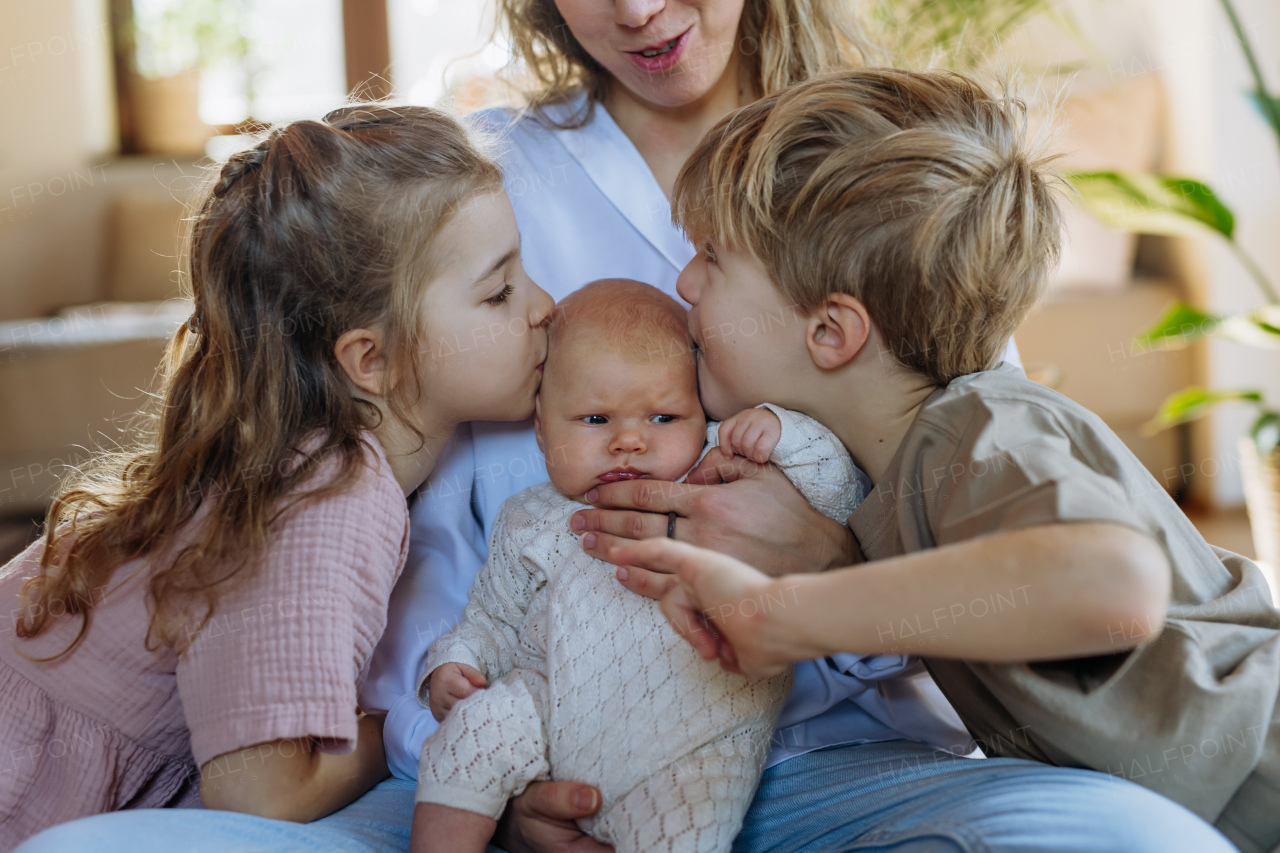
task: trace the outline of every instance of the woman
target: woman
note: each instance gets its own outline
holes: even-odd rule
[[[843,0],[499,0],[501,22],[536,84],[528,111],[489,110],[479,117],[496,133],[529,271],[557,300],[587,281],[608,277],[636,277],[674,294],[677,276],[695,250],[671,224],[668,199],[676,174],[702,134],[727,112],[820,72],[857,62],[857,29]],[[841,656],[801,665],[759,792],[735,850],[825,850],[821,838],[839,828],[859,827],[865,844],[913,850],[1024,849],[1067,850],[1144,849],[1142,811],[1155,797],[1133,803],[1100,775],[1092,787],[1044,766],[998,782],[982,777],[982,761],[957,761],[945,752],[921,751],[919,742],[966,753],[973,745],[930,679],[914,668],[869,669],[869,658]],[[492,522],[502,499],[547,478],[528,425],[473,424],[454,444],[414,509],[411,563],[393,598],[391,620],[363,700],[366,706],[389,710],[384,737],[390,766],[402,778],[415,778],[418,752],[435,723],[413,693],[427,646],[457,620],[471,579],[482,563]],[[767,470],[729,484],[656,492],[640,481],[599,489],[598,510],[582,513],[580,530],[596,532],[593,554],[603,556],[618,539],[666,535],[674,511],[674,537],[736,556],[773,574],[853,563],[856,546],[846,529],[813,513],[775,470]],[[495,841],[513,853],[605,849],[580,833],[571,819],[591,814],[600,801],[593,789],[567,782],[536,783],[512,803]]]

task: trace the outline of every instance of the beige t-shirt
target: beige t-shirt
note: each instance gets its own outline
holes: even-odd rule
[[[1252,561],[1208,545],[1161,486],[1099,418],[1068,399],[1027,379],[1017,368],[1006,364],[957,379],[928,397],[883,478],[848,520],[868,560],[882,559],[1002,532],[1059,522],[1114,522],[1142,531],[1162,545],[1173,569],[1172,599],[1163,633],[1153,642],[1129,652],[1119,647],[1141,626],[1115,625],[1116,655],[1040,664],[981,664],[929,657],[931,641],[949,626],[1029,604],[1037,589],[1022,586],[960,603],[912,621],[880,627],[888,651],[923,655],[930,672],[987,754],[1029,758],[1052,764],[1093,768],[1157,790],[1261,850],[1280,844],[1280,726],[1272,722],[1280,686],[1280,611],[1273,609],[1266,581]]]

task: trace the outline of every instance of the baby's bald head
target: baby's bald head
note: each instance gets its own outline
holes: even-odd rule
[[[535,414],[535,432],[546,459],[549,478],[562,493],[577,499],[596,485],[641,477],[673,482],[695,465],[705,440],[705,420],[698,393],[695,351],[687,326],[687,313],[675,300],[650,285],[617,279],[592,282],[557,304],[549,325],[549,348]]]
[[[694,366],[694,345],[687,326],[687,312],[671,297],[651,285],[625,279],[606,279],[589,283],[568,296],[556,305],[548,329],[549,358],[546,370],[550,372],[555,355],[580,357],[605,352],[640,362],[673,361],[670,367]]]

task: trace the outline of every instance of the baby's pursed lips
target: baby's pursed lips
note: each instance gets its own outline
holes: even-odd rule
[[[637,469],[628,467],[614,469],[604,474],[597,478],[603,483],[607,483],[646,478],[650,475]]]

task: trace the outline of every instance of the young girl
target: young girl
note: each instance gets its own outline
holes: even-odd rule
[[[78,817],[127,808],[198,805],[296,821],[311,821],[349,803],[387,775],[379,718],[360,715],[355,695],[385,624],[387,599],[406,557],[408,516],[405,498],[423,482],[457,424],[470,419],[516,420],[533,413],[552,301],[521,270],[516,224],[497,168],[456,120],[431,109],[356,106],[273,130],[264,142],[228,161],[195,218],[189,249],[194,314],[169,345],[154,435],[135,451],[102,458],[50,508],[46,536],[0,572],[13,635],[0,645],[0,849],[6,851],[45,827]]]

